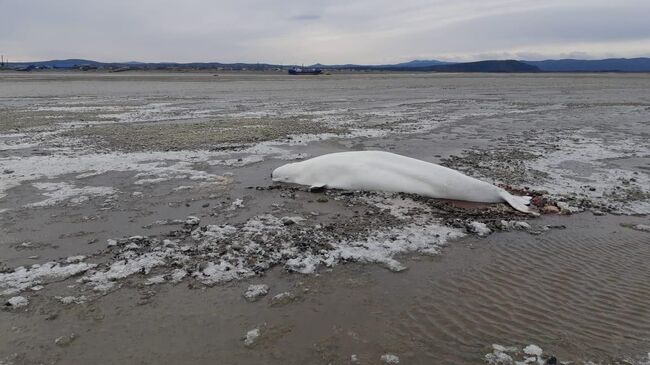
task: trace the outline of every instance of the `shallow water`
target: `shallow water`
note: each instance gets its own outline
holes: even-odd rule
[[[19,363],[45,362],[82,363],[101,358],[107,363],[191,362],[196,363],[349,363],[353,353],[364,363],[377,363],[381,354],[394,353],[405,363],[479,364],[494,344],[522,347],[533,342],[562,361],[642,364],[650,346],[649,280],[650,234],[620,224],[650,224],[646,215],[650,210],[650,78],[646,75],[520,75],[364,74],[298,78],[269,74],[113,74],[1,73],[0,81],[0,258],[5,270],[86,254],[88,262],[110,265],[118,254],[106,247],[107,240],[140,235],[169,239],[179,227],[155,222],[197,216],[202,223],[240,226],[262,214],[306,217],[307,221],[291,231],[293,236],[316,226],[349,224],[370,235],[388,227],[398,231],[413,218],[469,219],[457,210],[438,211],[439,205],[397,197],[311,194],[300,190],[268,190],[270,170],[293,159],[352,149],[383,149],[438,163],[443,162],[484,180],[548,190],[551,196],[583,209],[640,216],[554,215],[528,221],[534,228],[529,232],[497,232],[484,239],[473,236],[454,241],[437,258],[412,254],[396,258],[410,269],[396,274],[379,265],[349,263],[328,268],[321,264],[316,275],[289,274],[277,267],[259,278],[209,287],[187,277],[180,284],[145,285],[147,279],[168,269],[117,280],[118,290],[102,295],[72,278],[22,293],[31,303],[26,307],[0,312],[0,360]],[[169,151],[147,141],[146,129],[168,124],[183,127],[189,122],[241,131],[258,128],[265,131],[233,147],[215,143],[215,151]],[[79,139],[74,132],[114,124],[114,142]],[[263,282],[271,286],[270,296],[249,304],[241,296],[250,282]],[[401,203],[432,209],[429,215],[411,211],[381,212],[387,205]],[[271,306],[268,298],[287,289],[299,299],[285,306]],[[241,338],[256,326],[263,332],[254,348],[244,347]],[[63,305],[55,296],[88,295],[86,303]],[[469,217],[489,223],[511,218],[492,212]],[[68,346],[55,345],[54,339],[74,332],[77,336]],[[138,140],[128,139],[130,125],[144,126]],[[60,198],[49,206],[30,206],[53,196]],[[324,125],[337,132],[312,134]],[[182,135],[190,145],[200,135]],[[257,125],[275,117],[281,124]],[[285,121],[301,121],[287,131]],[[567,226],[542,231],[545,224]],[[244,206],[232,208],[238,198]]]

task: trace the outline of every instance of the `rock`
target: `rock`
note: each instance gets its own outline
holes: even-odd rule
[[[556,202],[557,207],[560,209],[560,214],[566,215],[570,215],[581,211],[580,209],[569,205],[568,203],[564,202]]]
[[[325,186],[311,186],[310,188],[309,186],[309,191],[313,193],[316,193],[321,192],[325,190]]]
[[[10,174],[14,173],[14,170],[8,169],[6,169],[2,172],[5,174]]]
[[[317,199],[317,202],[321,203],[325,203],[329,201],[329,199],[324,197],[321,197]]]
[[[268,294],[269,290],[269,286],[265,284],[254,284],[249,286],[244,295],[247,301],[252,302],[256,301],[260,298]]]
[[[640,224],[638,224],[634,225],[623,225],[638,231],[646,232],[650,232],[650,225]]]
[[[558,214],[560,213],[560,209],[557,206],[548,204],[550,205],[545,205],[542,209],[542,213],[545,214]]]
[[[296,224],[305,220],[304,218],[296,216],[294,217],[290,217],[286,216],[281,218],[282,223],[286,226]]]
[[[199,225],[200,221],[200,218],[193,216],[188,216],[185,221],[184,224],[191,227],[194,226]]]
[[[293,302],[296,300],[296,296],[293,294],[289,292],[283,292],[278,294],[271,298],[271,305],[274,306],[280,306],[288,304]]]
[[[72,334],[65,336],[61,336],[55,339],[55,344],[59,346],[64,347],[69,345],[77,338],[77,334],[72,333]]]
[[[592,210],[592,214],[595,216],[602,216],[606,215],[606,213],[599,210]]]
[[[556,357],[552,356],[546,360],[546,365],[557,365],[558,362]]]
[[[249,348],[254,346],[259,338],[261,333],[259,329],[255,328],[247,332],[245,337],[244,340],[244,345]]]
[[[399,364],[400,360],[398,356],[393,354],[388,353],[390,354],[385,354],[380,357],[380,359],[383,363],[388,364]]]
[[[5,303],[5,306],[12,308],[18,308],[26,306],[29,304],[29,300],[26,298],[22,296],[15,296],[11,298]]]

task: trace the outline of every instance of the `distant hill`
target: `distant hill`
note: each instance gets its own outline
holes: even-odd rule
[[[423,68],[431,71],[444,72],[502,72],[506,73],[511,72],[538,72],[541,70],[536,66],[514,60],[489,60],[485,61],[462,63],[446,64],[427,67]]]
[[[493,60],[472,62],[460,63],[451,63],[432,60],[430,61],[413,61],[405,63],[386,65],[321,65],[319,64],[310,66],[331,70],[376,71],[399,71],[422,72],[539,72],[540,70],[535,66],[514,60]]]
[[[415,60],[407,62],[395,64],[389,66],[413,68],[425,67],[443,65],[449,64],[452,62],[447,62],[435,60]]]
[[[650,58],[633,58],[629,59],[621,58],[609,58],[611,59],[593,60],[563,59],[557,60],[531,61],[521,61],[527,64],[537,66],[540,70],[548,72],[604,72],[608,71],[617,72],[650,72]]]
[[[31,65],[39,67],[52,68],[73,68],[81,66],[99,66],[106,63],[89,60],[81,59],[68,59],[64,60],[54,60],[46,61],[28,62],[24,62],[10,63],[13,65],[20,67],[30,66]]]

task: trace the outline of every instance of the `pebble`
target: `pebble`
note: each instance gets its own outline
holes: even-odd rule
[[[251,347],[255,345],[257,341],[257,340],[260,336],[260,329],[259,331],[258,327],[247,332],[245,337],[244,340],[244,345],[247,347]]]
[[[279,306],[288,304],[296,300],[296,296],[293,294],[289,292],[283,292],[278,294],[271,298],[271,305],[274,306]]]
[[[72,333],[72,334],[64,336],[61,336],[55,339],[55,344],[59,346],[64,347],[69,345],[77,338],[77,334]]]
[[[554,205],[545,205],[542,209],[542,213],[545,214],[558,214],[560,213],[560,209]]]

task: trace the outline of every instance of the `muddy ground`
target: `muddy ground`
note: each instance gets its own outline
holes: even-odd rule
[[[422,363],[469,364],[523,359],[539,345],[544,351],[538,362],[551,362],[646,364],[650,347],[649,279],[650,235],[650,144],[650,79],[644,75],[417,75],[402,74],[326,75],[311,78],[247,74],[20,74],[3,73],[0,89],[0,261],[0,293],[5,302],[0,339],[0,359],[6,363],[157,363],[164,361],[202,363]],[[502,204],[479,204],[429,199],[407,194],[309,189],[270,182],[270,172],[282,164],[330,152],[368,149],[390,151],[448,166],[531,197],[540,217],[521,214]]]

